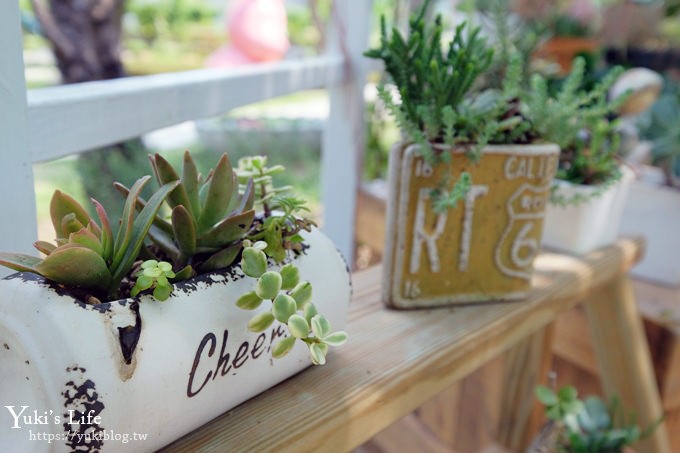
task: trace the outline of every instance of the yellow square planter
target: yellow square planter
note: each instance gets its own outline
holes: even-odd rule
[[[539,252],[546,204],[552,179],[557,167],[559,147],[553,144],[531,145],[497,145],[484,147],[480,161],[475,163],[466,157],[463,149],[448,149],[443,152],[453,153],[451,166],[440,164],[434,167],[429,166],[418,152],[418,145],[398,145],[393,148],[390,158],[389,179],[389,192],[383,286],[383,300],[387,305],[397,308],[415,308],[525,297],[530,288],[534,257]],[[473,185],[466,198],[440,215],[433,210],[430,195],[448,171],[453,182],[464,172],[470,172]]]

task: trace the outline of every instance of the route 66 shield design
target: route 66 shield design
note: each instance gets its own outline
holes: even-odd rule
[[[544,212],[551,182],[556,170],[559,148],[555,145],[511,145],[486,146],[478,163],[464,156],[465,149],[441,149],[452,154],[450,164],[428,165],[419,152],[418,145],[396,146],[390,155],[389,191],[383,286],[383,299],[386,304],[398,308],[427,307],[463,303],[524,298],[530,289],[534,258],[539,251]],[[452,187],[463,171],[469,173],[473,184],[464,198],[444,212],[435,212],[431,198],[432,190],[448,178]]]

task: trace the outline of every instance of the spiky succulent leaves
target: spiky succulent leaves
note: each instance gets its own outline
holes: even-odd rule
[[[162,157],[157,154],[150,159],[157,179],[160,183],[179,180],[180,184],[168,197],[168,203],[172,209],[171,223],[157,219],[150,233],[151,239],[180,267],[190,262],[198,266],[199,271],[206,272],[225,267],[231,264],[240,250],[239,242],[250,229],[255,215],[253,208],[254,200],[252,181],[248,183],[242,196],[238,194],[236,176],[226,154],[222,155],[215,168],[210,171],[206,182],[202,182],[196,166],[190,154],[186,152],[183,160],[181,178],[171,165]]]
[[[123,211],[121,225],[116,238],[114,249],[113,260],[110,266],[112,278],[108,294],[113,295],[117,290],[123,277],[129,272],[138,256],[146,236],[161,205],[170,192],[179,185],[179,181],[174,181],[166,184],[153,194],[139,214],[135,216],[135,205],[141,190],[150,177],[146,176],[138,180],[131,189]]]
[[[171,221],[175,241],[179,249],[180,253],[179,261],[182,265],[187,263],[188,259],[196,253],[197,240],[196,242],[196,226],[190,213],[184,205],[178,205],[172,210]]]
[[[433,25],[427,26],[425,19],[425,12],[429,5],[427,0],[418,13],[409,20],[410,30],[408,37],[404,38],[397,28],[393,28],[388,36],[384,17],[381,18],[381,42],[379,47],[366,51],[365,56],[383,60],[387,71],[398,89],[401,101],[397,108],[404,114],[396,117],[401,124],[409,123],[404,129],[414,141],[420,143],[422,138],[421,133],[412,134],[413,130],[423,131],[426,139],[430,141],[440,141],[443,135],[444,124],[442,116],[443,108],[448,105],[456,111],[479,75],[483,73],[491,63],[493,51],[486,46],[478,28],[468,28],[464,23],[457,27],[453,38],[445,52],[441,44],[443,28],[441,17],[437,16]],[[389,108],[394,104],[391,96],[385,96],[383,91],[382,99]],[[398,109],[390,108],[393,112]]]
[[[72,220],[78,222],[82,227],[88,225],[91,219],[86,210],[74,199],[57,189],[52,196],[50,204],[50,214],[56,235],[57,239],[63,239],[68,238],[68,234],[73,231],[67,231],[65,228],[64,218],[68,217]]]
[[[101,224],[101,231],[100,238],[102,249],[102,257],[107,263],[111,261],[113,257],[114,243],[114,237],[108,216],[105,209],[98,201],[93,198],[90,199],[94,205]]]
[[[239,242],[221,249],[217,252],[213,253],[210,257],[198,266],[198,270],[203,273],[225,268],[232,264],[243,247],[241,243]]]
[[[234,178],[231,164],[226,154],[223,154],[215,168],[212,172],[212,176],[199,192],[199,198],[201,201],[202,210],[198,219],[199,230],[204,231],[211,228],[227,214],[227,210],[230,204],[234,189]]]

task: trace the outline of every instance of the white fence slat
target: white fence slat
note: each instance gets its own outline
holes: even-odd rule
[[[354,255],[354,236],[356,197],[365,141],[364,105],[365,65],[362,53],[367,48],[372,2],[362,1],[354,2],[335,0],[333,7],[337,8],[336,23],[332,28],[329,41],[332,50],[347,52],[349,60],[346,64],[348,75],[344,83],[330,89],[330,112],[323,139],[322,170],[321,178],[324,213],[323,229],[333,241],[351,265]]]
[[[243,105],[298,91],[335,85],[343,80],[343,58],[337,54],[321,57],[231,69],[211,69],[125,78],[116,80],[84,83],[28,91],[28,122],[32,132],[29,143],[34,162],[48,160],[128,139],[156,129],[189,120],[217,115]]]
[[[26,96],[19,9],[17,1],[0,2],[0,70],[0,194],[0,251],[10,251],[37,254],[30,244],[37,239],[37,227],[32,162],[27,143]],[[8,275],[10,271],[0,267],[0,276]]]

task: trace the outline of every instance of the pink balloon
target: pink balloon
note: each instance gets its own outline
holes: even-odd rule
[[[282,59],[290,45],[287,35],[287,16],[283,0],[240,0],[232,7],[230,17],[227,24],[228,32],[234,46],[249,57],[256,61],[274,61]]]
[[[228,44],[219,48],[210,55],[205,62],[205,66],[213,68],[220,67],[229,67],[250,64],[257,62],[232,45]]]

